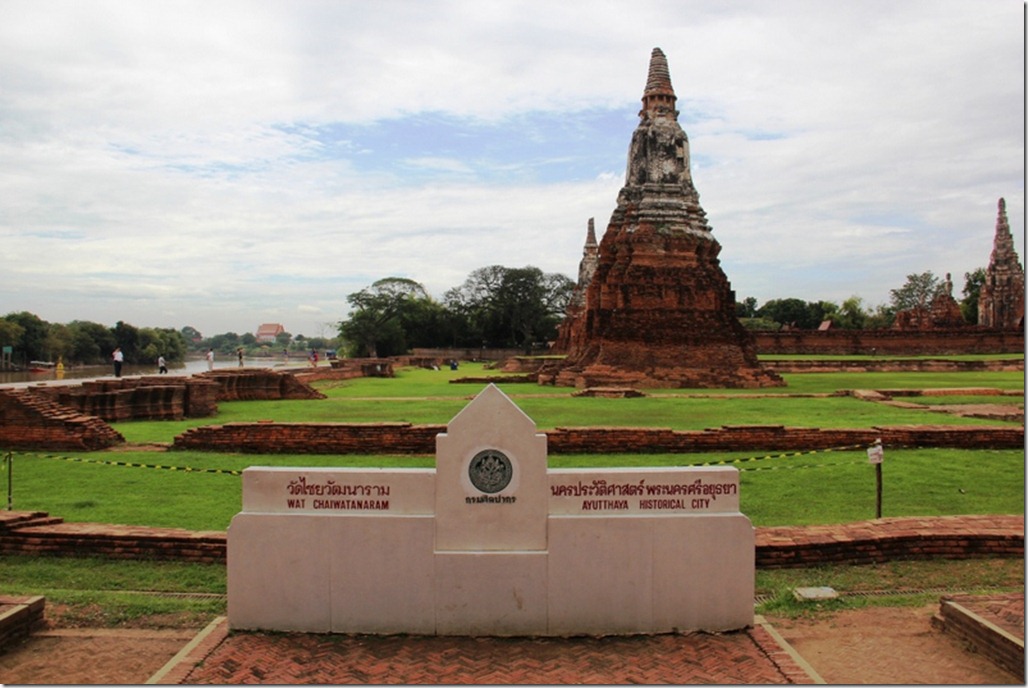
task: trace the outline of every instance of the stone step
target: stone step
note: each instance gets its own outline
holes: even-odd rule
[[[0,512],[0,532],[9,531],[14,531],[22,528],[29,527],[52,525],[63,523],[63,518],[57,517],[52,517],[46,512],[12,511]]]

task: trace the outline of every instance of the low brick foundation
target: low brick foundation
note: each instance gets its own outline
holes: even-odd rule
[[[726,451],[802,451],[854,446],[868,446],[880,438],[887,447],[943,447],[977,449],[1016,449],[1024,447],[1024,428],[1008,426],[893,426],[863,429],[792,428],[778,425],[727,426],[699,431],[677,431],[659,428],[630,428],[582,427],[545,430],[551,454],[607,453],[696,453]],[[174,438],[173,449],[256,453],[349,454],[434,454],[435,436],[446,431],[446,425],[413,425],[409,423],[233,423],[192,428]]]
[[[87,451],[101,450],[123,443],[125,438],[98,417],[82,413],[26,389],[0,389],[0,447],[11,450]]]
[[[875,359],[853,360],[761,360],[762,367],[780,373],[849,372],[996,372],[1015,372],[1024,371],[1024,358],[1019,359],[963,360],[941,359]]]
[[[208,417],[217,413],[218,384],[196,377],[145,376],[136,378],[115,378],[86,381],[78,385],[42,386],[28,388],[35,394],[46,397],[62,405],[109,422],[118,422],[130,420],[179,420],[189,417]]]
[[[41,596],[16,596],[0,595],[0,652],[4,649],[7,645],[29,636],[35,628],[42,625],[44,621],[45,598]]]
[[[958,559],[991,557],[1020,558],[1024,557],[1024,516],[971,515],[971,516],[887,518],[836,525],[757,527],[756,568],[793,568],[832,564],[863,564],[912,559]]]
[[[939,613],[931,619],[934,626],[956,637],[968,645],[971,650],[988,658],[999,667],[1013,674],[1023,683],[1025,679],[1024,620],[1024,594],[1019,595],[975,596],[963,595],[942,597]],[[1012,618],[1005,624],[1002,615],[1006,610]]]
[[[279,372],[268,369],[221,369],[199,374],[196,378],[217,384],[217,401],[301,399],[323,399],[327,397],[308,385],[306,381],[301,381],[292,373]]]
[[[1024,515],[973,515],[916,518],[890,518],[834,525],[766,527],[756,527],[756,567],[762,569],[808,567],[829,564],[865,564],[896,560],[958,559],[994,557],[1024,558]],[[57,556],[101,556],[118,559],[162,559],[212,563],[225,562],[227,533],[219,531],[194,532],[181,529],[84,523],[66,523],[40,512],[0,512],[0,552]]]
[[[851,355],[866,355],[871,354],[904,356],[927,355],[991,354],[1000,353],[1023,354],[1025,350],[1024,331],[1020,329],[1000,330],[970,326],[956,328],[921,330],[884,329],[880,330],[851,330],[839,329],[824,331],[815,330],[753,331],[758,354]]]
[[[226,559],[226,534],[222,531],[190,531],[186,529],[87,523],[67,523],[41,512],[25,512],[7,511],[0,513],[0,555],[13,553],[57,556],[100,557],[116,559],[165,560],[187,561],[203,563],[223,563]]]

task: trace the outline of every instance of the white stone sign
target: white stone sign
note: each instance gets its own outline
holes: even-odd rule
[[[753,622],[754,535],[751,523],[739,510],[739,475],[735,468],[547,469],[546,435],[498,388],[490,384],[437,436],[436,469],[250,468],[243,473],[243,507],[228,529],[228,615],[231,628],[353,633],[400,633],[454,635],[547,635],[656,633],[693,630],[722,631],[745,627]]]

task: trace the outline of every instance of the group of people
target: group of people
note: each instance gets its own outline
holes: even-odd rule
[[[124,360],[124,355],[119,346],[112,353],[112,358],[115,377],[121,377]],[[205,355],[208,371],[213,371],[215,354],[213,348],[209,348]],[[319,359],[319,352],[312,348],[308,356],[308,361],[311,367],[317,367]],[[167,374],[168,370],[166,360],[164,356],[160,355],[157,360],[158,370],[159,374]],[[244,367],[244,349],[240,347],[237,351],[238,365],[240,368]],[[284,356],[288,362],[288,350],[284,350]]]
[[[124,355],[120,347],[116,347],[112,353],[112,358],[115,377],[121,377],[124,360]],[[159,355],[157,359],[158,370],[159,374],[167,374],[168,371],[166,359],[163,355]],[[60,365],[63,373],[63,361]]]

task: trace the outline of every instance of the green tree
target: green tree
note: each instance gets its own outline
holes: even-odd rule
[[[13,351],[20,343],[25,331],[23,327],[14,321],[5,318],[0,320],[0,346],[11,346]]]
[[[444,296],[444,303],[452,315],[452,323],[463,323],[464,335],[460,343],[465,346],[518,347],[530,351],[533,343],[552,339],[562,318],[575,285],[569,277],[558,274],[546,274],[536,267],[512,268],[495,265],[474,270],[460,287],[449,290]]]
[[[227,333],[218,334],[205,341],[201,348],[205,349],[209,348],[218,353],[225,354],[235,354],[240,344],[240,338],[238,334],[234,332],[225,332]]]
[[[986,277],[986,269],[982,266],[972,271],[965,273],[965,284],[962,291],[964,297],[960,303],[961,312],[964,319],[967,323],[977,324],[978,320],[978,307],[981,287],[984,285]]]
[[[287,350],[289,346],[293,339],[291,334],[284,331],[276,335],[276,346]]]
[[[26,365],[33,360],[49,360],[49,354],[46,348],[49,324],[35,315],[26,311],[12,313],[5,316],[5,320],[20,327],[22,331],[20,338],[13,346],[13,360]]]
[[[808,303],[796,298],[787,298],[783,299],[772,299],[759,308],[756,313],[758,317],[774,321],[782,325],[802,329],[813,329],[817,325],[812,321],[811,312]]]
[[[73,351],[68,362],[72,362],[80,364],[103,364],[109,362],[111,353],[117,345],[113,331],[109,328],[101,324],[93,322],[76,320],[69,323],[68,327],[72,334],[72,341]]]
[[[198,330],[191,326],[186,326],[181,328],[180,332],[190,349],[195,350],[199,349],[203,341],[203,336]]]
[[[116,344],[122,351],[126,363],[144,363],[144,358],[140,346],[140,338],[139,329],[132,325],[119,320],[112,330]]]
[[[868,314],[864,311],[861,297],[854,295],[843,301],[837,312],[833,316],[833,320],[834,324],[843,329],[863,329],[867,323]]]
[[[348,319],[339,323],[339,333],[347,344],[349,355],[356,357],[378,357],[406,353],[408,346],[407,333],[403,324],[417,319],[411,315],[419,302],[432,301],[422,284],[406,278],[390,277],[376,281],[369,287],[348,295],[347,300],[354,309]]]
[[[69,363],[74,350],[74,333],[68,325],[54,323],[49,325],[46,340],[45,348],[49,355],[49,360],[57,361],[59,359]]]
[[[139,343],[141,350],[140,354],[141,358],[140,363],[156,363],[157,358],[163,355],[168,363],[183,362],[189,346],[182,332],[169,328],[140,328],[139,333]]]
[[[864,329],[887,329],[892,326],[895,319],[895,311],[892,306],[885,304],[878,304],[873,311],[869,311],[865,320]]]
[[[895,312],[907,310],[913,310],[922,313],[927,313],[935,296],[941,285],[940,281],[930,270],[920,274],[908,274],[906,283],[898,289],[890,289],[891,305]]]
[[[736,302],[736,316],[739,318],[755,318],[757,310],[757,299],[751,296]]]

